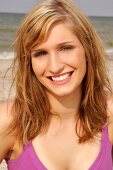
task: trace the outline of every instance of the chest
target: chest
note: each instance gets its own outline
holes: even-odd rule
[[[38,158],[41,160],[42,164],[44,164],[47,169],[51,170],[55,169],[53,170],[88,170],[92,164],[93,164],[97,157],[99,153],[101,145],[101,137],[99,137],[93,142],[91,142],[83,144],[80,144],[79,145],[77,136],[75,135],[75,131],[70,131],[72,132],[66,133],[66,132],[52,136],[48,134],[49,135],[44,136],[39,138],[39,137],[33,140],[33,146]]]

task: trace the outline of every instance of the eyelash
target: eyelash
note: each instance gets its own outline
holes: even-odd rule
[[[74,48],[73,46],[65,46],[61,48],[61,52],[62,51],[70,50]]]
[[[37,51],[34,55],[34,57],[37,57],[44,56],[48,53],[45,51]],[[60,50],[61,51],[66,51],[74,49],[74,46],[63,46],[65,47],[61,47]]]
[[[38,51],[40,52],[36,52],[34,55],[34,57],[37,57],[46,55],[48,53],[45,51]]]

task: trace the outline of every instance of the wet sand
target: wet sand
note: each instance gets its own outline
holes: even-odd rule
[[[0,59],[0,100],[7,100],[9,92],[10,87],[12,82],[11,69],[8,70],[8,69],[11,65],[12,61],[11,59],[7,60],[9,59],[2,60],[4,59]],[[10,97],[11,99],[14,95],[14,93],[13,92],[15,91],[11,92]]]

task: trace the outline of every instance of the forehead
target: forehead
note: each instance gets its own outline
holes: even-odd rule
[[[76,36],[76,34],[75,36],[73,32],[72,34],[72,29],[70,25],[66,23],[58,23],[54,24],[48,32],[46,39],[37,46],[41,47],[46,46],[49,42],[52,46],[52,44],[57,44],[65,42],[71,42],[76,40],[76,41],[78,40]]]

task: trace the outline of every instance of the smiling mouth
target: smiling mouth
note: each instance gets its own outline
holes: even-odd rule
[[[70,71],[72,72],[65,73],[61,75],[56,76],[52,76],[48,77],[49,79],[55,82],[59,82],[64,81],[70,77],[72,75],[73,71]]]

